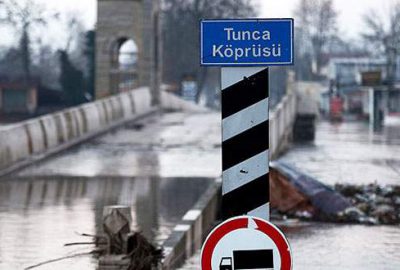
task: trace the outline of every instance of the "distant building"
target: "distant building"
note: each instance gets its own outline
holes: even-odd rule
[[[386,59],[378,59],[362,57],[363,58],[332,58],[329,63],[329,79],[334,81],[338,87],[338,88],[342,88],[361,85],[361,75],[363,72],[380,71],[384,79],[386,77],[386,73],[385,69],[386,65]]]
[[[0,82],[0,114],[34,114],[37,109],[37,104],[38,88],[37,84],[33,83],[2,82]]]
[[[397,82],[390,91],[386,81],[386,60],[365,57],[353,58],[332,58],[329,63],[329,78],[331,82],[331,89],[324,95],[325,99],[335,93],[340,94],[344,99],[344,107],[345,111],[368,117],[375,128],[385,125],[392,122],[393,117],[400,117],[400,86]],[[398,65],[396,75],[396,81],[400,81],[400,65]]]
[[[361,57],[343,57],[331,58],[328,65],[328,77],[331,83],[331,88],[330,90],[331,94],[339,94],[343,99],[344,103],[343,109],[347,112],[361,115],[365,115],[363,103],[364,97],[366,94],[364,86],[363,88],[363,74],[380,74],[375,77],[379,77],[379,84],[382,84],[383,78],[386,78],[386,63],[385,59],[377,59],[363,56]],[[368,79],[368,75],[364,77]],[[327,97],[329,100],[329,94]]]

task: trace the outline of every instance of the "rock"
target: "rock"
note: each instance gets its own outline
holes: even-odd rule
[[[391,204],[392,201],[391,198],[388,198],[380,196],[376,196],[375,199],[374,203],[378,205],[387,204],[385,205]]]
[[[363,189],[363,193],[372,193],[377,194],[375,193],[380,193],[381,189],[381,187],[376,184],[368,184],[370,185],[363,186],[362,191]]]
[[[355,207],[350,207],[346,209],[338,215],[339,217],[339,221],[346,222],[353,222],[360,223],[363,218],[366,218],[366,216],[364,212],[363,212],[359,209]]]
[[[392,197],[394,194],[394,188],[391,186],[386,186],[381,188],[381,192],[380,192],[382,196],[387,197]]]
[[[356,194],[354,197],[354,199],[358,202],[364,202],[366,203],[371,201],[371,200],[370,196],[368,196],[361,194]]]
[[[398,186],[392,186],[393,190],[393,195],[398,196],[400,196],[400,185]]]
[[[295,214],[296,217],[303,219],[309,220],[313,218],[313,214],[311,212],[307,211],[297,211]]]
[[[380,223],[387,224],[395,224],[397,221],[398,223],[398,216],[396,213],[395,208],[389,205],[379,205],[372,213],[373,217],[374,217],[379,220]]]
[[[393,198],[393,201],[394,205],[399,206],[400,206],[400,196],[397,196]]]
[[[360,203],[356,205],[357,208],[362,211],[362,212],[367,213],[371,210],[371,206],[367,203]]]
[[[336,190],[342,194],[343,195],[347,197],[353,197],[357,194],[363,193],[360,187],[358,186],[352,185],[348,185],[336,184],[335,186],[335,190]]]
[[[378,225],[379,223],[379,222],[376,218],[370,217],[361,217],[359,220],[360,223],[368,225]]]

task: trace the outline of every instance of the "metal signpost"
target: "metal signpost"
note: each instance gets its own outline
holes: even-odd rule
[[[293,63],[293,19],[250,19],[248,20],[205,20],[201,22],[201,65],[221,66],[222,140],[223,193],[222,200],[222,212],[226,220],[210,233],[203,246],[201,256],[201,270],[222,270],[257,269],[290,270],[292,266],[290,247],[283,234],[269,222],[269,104],[268,65],[289,65]]]
[[[201,20],[201,65],[210,66],[221,66],[222,139],[223,181],[222,214],[227,218],[245,214],[269,220],[269,138],[268,99],[269,91],[267,66],[274,65],[293,65],[293,19],[246,19],[242,20]]]

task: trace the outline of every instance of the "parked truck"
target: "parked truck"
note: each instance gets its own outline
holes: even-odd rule
[[[302,82],[297,84],[296,94],[297,96],[297,108],[296,117],[293,130],[293,139],[296,141],[310,141],[314,140],[315,136],[315,125],[319,110],[318,106],[320,98],[320,93],[322,86],[318,83],[310,83]]]
[[[233,251],[233,257],[223,257],[220,262],[219,270],[248,270],[252,269],[265,270],[274,270],[273,255],[273,250],[267,249],[260,250],[241,250]]]

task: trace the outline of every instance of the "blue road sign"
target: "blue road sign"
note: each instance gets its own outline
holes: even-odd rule
[[[257,66],[280,65],[289,65],[293,64],[293,19],[247,19],[241,20],[232,19],[228,20],[201,20],[201,65],[214,66]]]

